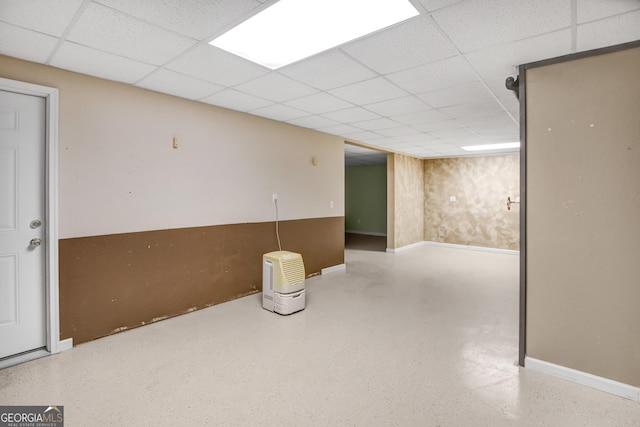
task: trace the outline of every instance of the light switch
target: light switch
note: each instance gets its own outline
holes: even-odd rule
[[[455,202],[456,200],[456,196],[452,196],[454,195],[450,196],[450,202]]]

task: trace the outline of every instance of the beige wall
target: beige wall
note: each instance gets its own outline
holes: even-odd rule
[[[398,154],[389,154],[387,164],[389,175],[387,182],[388,189],[387,194],[389,205],[387,233],[388,247],[394,249],[424,241],[424,175],[423,160]]]
[[[511,204],[511,210],[507,210],[507,196],[514,200],[519,196],[519,155],[492,156],[436,159],[424,160],[424,240],[428,241],[515,250],[519,250],[519,204]],[[455,201],[450,200],[451,195],[455,197]]]
[[[279,194],[280,219],[293,219],[344,216],[344,165],[343,140],[338,137],[200,103],[16,59],[0,56],[0,77],[55,87],[60,90],[59,170],[60,238],[174,228],[274,220],[273,192]],[[180,148],[172,149],[172,137],[180,137]],[[314,155],[318,161],[316,167],[310,163]]]
[[[277,192],[282,248],[302,253],[308,275],[344,262],[344,142],[338,137],[163,94],[16,59],[0,56],[0,77],[59,88],[59,244],[61,337],[80,342],[261,291],[261,254],[278,248],[275,231],[275,209],[271,195]],[[174,136],[180,139],[179,149],[171,148]]]
[[[527,165],[527,287],[526,352],[528,356],[636,386],[640,386],[640,122],[640,47],[597,56],[528,69],[526,73]]]

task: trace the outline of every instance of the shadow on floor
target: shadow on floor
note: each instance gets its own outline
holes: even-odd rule
[[[384,236],[375,236],[351,233],[345,233],[345,249],[365,250],[370,251],[385,252],[386,248],[387,238]]]

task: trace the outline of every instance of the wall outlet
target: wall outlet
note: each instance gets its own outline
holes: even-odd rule
[[[174,137],[173,140],[173,145],[172,145],[174,149],[177,149],[179,146],[180,141],[178,137]]]
[[[450,196],[450,202],[455,202],[456,200],[456,196]]]
[[[329,202],[330,208],[334,208],[334,201],[331,201]]]
[[[273,193],[272,196],[272,202],[275,203],[277,201],[278,197],[277,193]]]

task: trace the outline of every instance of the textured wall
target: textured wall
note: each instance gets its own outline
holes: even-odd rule
[[[513,201],[519,195],[519,155],[491,156],[437,159],[424,160],[424,229],[424,240],[438,242],[515,250],[519,250],[519,204],[512,205],[508,212],[506,202],[509,195]],[[455,196],[456,201],[450,201],[450,196]]]
[[[398,248],[424,241],[424,175],[423,160],[393,153],[390,157],[392,164],[389,170],[393,172],[393,180],[389,181],[393,188],[393,223],[394,237],[392,243],[387,245],[391,248]]]
[[[345,227],[346,231],[366,234],[387,235],[387,165],[385,164],[352,166],[346,167],[345,174]]]

